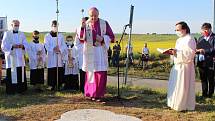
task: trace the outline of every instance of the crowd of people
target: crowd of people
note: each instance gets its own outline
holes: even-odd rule
[[[118,41],[116,41],[116,42],[112,49],[110,48],[112,47],[109,47],[108,52],[108,60],[109,66],[117,67],[119,65],[120,59],[120,55],[121,47]],[[144,43],[144,47],[142,49],[141,56],[140,54],[142,68],[145,69],[147,68],[149,59],[149,48],[147,47],[147,43]],[[129,65],[134,65],[134,59],[133,46],[130,46],[130,50],[129,48],[128,53]],[[125,51],[127,54],[127,50],[128,46],[125,47]]]
[[[28,87],[27,83],[26,74],[26,54],[29,58],[30,76],[30,84],[34,86],[36,90],[41,91],[44,84],[44,69],[47,68],[47,84],[50,90],[80,90],[84,95],[92,100],[100,101],[104,96],[106,89],[107,78],[108,60],[108,53],[107,51],[109,47],[111,42],[114,42],[115,37],[110,26],[107,21],[99,18],[99,12],[97,8],[93,7],[94,8],[89,9],[89,16],[82,19],[80,27],[77,28],[75,38],[70,35],[66,36],[65,41],[63,34],[58,32],[58,28],[59,24],[56,20],[52,21],[51,26],[51,31],[45,35],[44,39],[44,43],[41,43],[40,34],[37,30],[33,31],[32,38],[32,42],[27,42],[26,37],[23,32],[19,31],[20,24],[20,20],[13,20],[11,24],[12,28],[11,30],[5,32],[2,41],[1,48],[4,53],[5,57],[6,65],[6,93],[11,94],[22,93],[26,91]]]
[[[112,64],[114,66],[118,66],[121,48],[118,40],[111,50],[110,43],[115,41],[115,37],[111,28],[107,21],[99,18],[99,10],[94,7],[89,9],[89,17],[82,18],[80,27],[77,28],[75,37],[68,35],[64,41],[64,36],[58,32],[59,23],[55,20],[51,22],[51,31],[44,36],[44,43],[41,43],[40,38],[40,32],[36,30],[32,32],[32,42],[27,42],[26,37],[23,32],[19,31],[20,22],[17,20],[12,20],[12,30],[5,32],[2,41],[1,48],[5,55],[6,67],[6,94],[24,93],[28,88],[26,76],[26,63],[25,55],[28,55],[30,70],[30,84],[35,86],[36,90],[41,90],[44,83],[44,69],[47,68],[47,84],[50,88],[50,90],[80,90],[85,96],[94,101],[101,101],[105,95],[107,80],[107,75],[108,65]],[[195,56],[197,59],[197,64],[200,74],[202,85],[202,98],[212,98],[214,91],[214,81],[215,41],[215,35],[211,30],[211,23],[204,23],[201,28],[202,32],[202,36],[196,42],[190,34],[189,26],[184,22],[180,22],[175,25],[177,38],[175,48],[165,53],[174,56],[174,65],[171,70],[169,80],[167,96],[167,105],[173,109],[178,111],[195,109],[195,68],[194,64]],[[147,65],[149,57],[149,50],[146,42],[142,51],[142,58]],[[126,46],[131,64],[133,61],[133,48],[131,45],[128,51],[128,46]]]

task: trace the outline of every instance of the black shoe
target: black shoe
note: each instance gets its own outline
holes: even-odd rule
[[[202,97],[207,98],[208,96],[208,94],[202,94]]]
[[[208,98],[212,98],[213,96],[213,94],[209,94],[208,97]]]
[[[55,88],[53,87],[51,87],[51,91],[55,91]]]
[[[37,93],[39,93],[43,92],[43,90],[39,88],[35,89],[36,94]]]
[[[179,112],[184,113],[189,112],[186,110],[183,110]]]

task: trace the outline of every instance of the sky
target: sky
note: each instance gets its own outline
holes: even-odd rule
[[[88,12],[89,8],[93,7],[97,7],[100,13],[99,17],[108,21],[113,30],[114,33],[122,33],[123,29],[123,26],[129,23],[130,8],[131,4],[134,6],[133,29],[133,33],[140,34],[150,33],[154,33],[167,34],[174,33],[175,28],[175,23],[182,21],[187,22],[190,27],[192,33],[196,33],[200,32],[200,28],[203,22],[208,22],[213,23],[213,0],[59,0],[59,30],[65,32],[74,32],[79,25],[82,16],[81,9],[84,9],[84,16],[88,16]],[[31,32],[34,30],[45,31],[49,31],[51,28],[51,21],[56,19],[56,0],[0,0],[1,5],[0,10],[0,16],[7,16],[8,20],[8,29],[11,28],[10,24],[13,19],[19,19],[21,23],[20,30],[27,32]]]

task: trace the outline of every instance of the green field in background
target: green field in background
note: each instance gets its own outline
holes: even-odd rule
[[[132,43],[134,54],[138,54],[136,53],[141,52],[145,42],[146,44],[147,42],[150,53],[158,54],[157,50],[155,49],[160,48],[173,48],[175,45],[175,41],[176,43],[177,36],[173,34],[157,34],[153,35],[139,34],[136,34],[132,35]],[[122,53],[125,53],[125,48],[128,41],[128,35],[124,35],[124,36],[121,42],[121,46],[123,49],[122,48]],[[26,36],[28,41],[31,41],[32,39],[32,34],[30,33],[25,33]],[[44,41],[44,37],[45,33],[41,33],[40,36],[40,41],[42,42]],[[119,41],[121,36],[120,34],[116,34],[116,40]],[[74,33],[62,33],[66,36],[67,35],[73,35],[74,37]],[[199,37],[199,35],[194,35],[195,37]],[[111,47],[115,44],[113,43],[112,42]]]

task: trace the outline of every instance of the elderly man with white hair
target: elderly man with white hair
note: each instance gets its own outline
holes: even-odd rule
[[[13,20],[11,25],[13,29],[8,31],[4,34],[1,47],[4,53],[5,53],[6,67],[7,76],[6,85],[6,93],[8,94],[12,94],[17,93],[15,92],[21,93],[27,90],[27,83],[25,69],[25,60],[24,58],[25,50],[28,46],[28,44],[26,40],[26,38],[23,32],[19,31],[20,22],[17,20]]]
[[[80,35],[80,38],[84,38],[83,57],[83,64],[82,69],[86,72],[85,85],[85,90],[84,92],[86,97],[90,97],[92,100],[101,101],[101,100],[104,96],[106,88],[107,78],[108,60],[108,56],[107,51],[111,42],[114,42],[115,37],[110,26],[107,21],[104,20],[99,18],[99,12],[97,8],[93,7],[89,10],[89,20],[85,23],[77,34]]]

